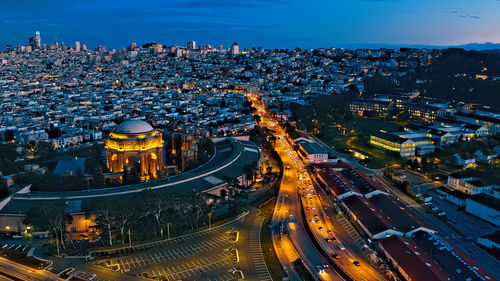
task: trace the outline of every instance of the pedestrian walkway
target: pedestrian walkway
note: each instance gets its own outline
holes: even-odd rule
[[[248,239],[249,243],[250,253],[250,258],[252,267],[258,278],[258,280],[265,281],[266,280],[272,281],[270,274],[264,260],[261,248],[260,237],[261,230],[262,224],[265,218],[259,215],[254,221],[250,230]]]

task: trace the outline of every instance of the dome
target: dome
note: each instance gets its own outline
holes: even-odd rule
[[[117,133],[128,134],[139,134],[151,132],[155,129],[151,126],[151,125],[144,121],[140,120],[127,120],[122,123],[117,127],[116,131]]]

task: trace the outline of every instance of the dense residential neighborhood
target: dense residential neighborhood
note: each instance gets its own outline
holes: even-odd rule
[[[500,212],[500,110],[484,100],[491,90],[469,85],[499,84],[498,74],[489,66],[500,60],[492,54],[465,52],[459,49],[410,48],[348,49],[339,48],[285,49],[247,48],[234,43],[227,49],[188,41],[186,47],[149,43],[112,49],[101,46],[89,50],[82,42],[43,44],[38,32],[26,45],[17,45],[0,52],[0,176],[0,215],[1,253],[17,262],[46,269],[48,274],[91,280],[134,280],[139,277],[154,280],[226,280],[284,280],[469,280],[494,280],[500,276],[497,250]],[[435,89],[449,90],[445,81],[459,78],[461,94],[471,93],[469,98],[450,98]],[[484,67],[465,71],[453,69],[458,57],[479,60]],[[71,270],[63,259],[68,256],[77,261]],[[55,264],[47,269],[41,255]],[[22,237],[27,246],[14,242]]]

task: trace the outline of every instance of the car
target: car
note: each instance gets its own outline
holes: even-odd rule
[[[316,220],[316,223],[320,223],[320,221],[318,220]]]
[[[325,238],[326,242],[332,242],[334,241],[330,238],[326,238],[326,240]]]
[[[325,272],[323,268],[324,267],[317,265],[319,266],[316,266],[317,269],[319,273],[324,273]]]
[[[317,228],[320,230],[318,231],[323,231],[323,228],[321,227]]]
[[[98,276],[95,274],[90,275],[87,279],[88,280],[93,280]]]
[[[327,233],[331,235],[332,235],[332,231],[331,230],[327,230]]]
[[[307,205],[306,210],[310,210],[310,209]]]
[[[341,250],[346,250],[345,246],[341,244],[339,246],[340,251]]]
[[[322,267],[324,268],[328,268],[330,266],[328,264],[323,261],[322,263]]]
[[[340,258],[338,254],[337,253],[333,253],[332,256],[334,259],[339,259]]]
[[[357,266],[360,266],[360,262],[356,260],[352,262],[354,263],[353,264]]]

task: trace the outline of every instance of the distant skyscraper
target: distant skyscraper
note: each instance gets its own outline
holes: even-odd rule
[[[221,43],[219,46],[219,51],[222,51],[223,50],[223,46]]]
[[[8,53],[12,52],[13,48],[12,49],[12,45],[7,45],[6,48],[6,52]]]
[[[187,45],[187,48],[190,49],[196,49],[196,41],[189,41]]]
[[[28,46],[32,46],[30,47],[33,48],[36,46],[35,37],[31,37],[29,38],[29,42]]]
[[[129,47],[130,51],[133,51],[136,47],[136,43],[131,43]]]
[[[39,31],[36,31],[35,38],[35,46],[37,49],[41,49],[41,36]]]
[[[239,47],[237,43],[233,43],[231,46],[231,53],[235,55],[240,54],[240,52]]]
[[[75,50],[76,52],[80,52],[81,47],[80,46],[80,42],[79,41],[75,41]]]
[[[82,50],[85,51],[87,51],[87,48],[85,44],[82,45]]]

